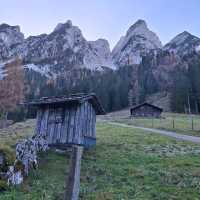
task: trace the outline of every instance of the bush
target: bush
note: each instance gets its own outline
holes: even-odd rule
[[[24,166],[22,162],[18,160],[17,160],[14,167],[15,172],[22,171],[20,172],[24,172]]]
[[[8,146],[4,145],[0,145],[0,153],[3,153],[5,156],[5,165],[1,167],[0,171],[4,171],[4,172],[6,171],[8,166],[11,165],[13,165],[15,160],[15,151]]]
[[[0,192],[6,191],[8,188],[7,182],[3,180],[0,180]]]

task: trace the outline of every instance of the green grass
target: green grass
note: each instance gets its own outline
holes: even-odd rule
[[[14,149],[16,141],[20,139],[27,138],[33,135],[35,123],[35,120],[27,120],[26,122],[16,123],[8,127],[9,128],[0,129],[0,149],[4,147],[4,146],[11,147],[13,149]]]
[[[123,123],[130,125],[140,126],[149,128],[153,128],[167,130],[181,133],[185,134],[190,135],[200,136],[200,116],[196,115],[177,114],[173,113],[163,113],[162,117],[161,119],[141,118],[131,118],[131,119],[127,117],[126,118],[122,118],[118,117],[118,118],[113,121],[115,121]],[[192,118],[193,120],[193,131],[192,128]]]
[[[177,141],[170,138],[149,133],[136,129],[119,127],[100,122],[97,126],[97,146],[89,151],[85,151],[82,162],[80,199],[83,200],[167,200],[196,200],[200,199],[200,161],[199,157],[200,151],[200,146],[186,142]],[[36,172],[33,170],[22,186],[10,188],[7,192],[0,194],[1,200],[56,200],[62,199],[63,195],[65,181],[68,170],[69,157],[65,155],[60,155],[51,151],[46,154],[41,154],[39,168]]]
[[[24,139],[22,138],[27,138],[33,135],[34,129],[35,120],[27,120],[26,122],[16,123],[11,126],[7,127],[9,128],[0,129],[0,151],[3,151],[6,155],[6,159],[9,165],[12,165],[15,160],[15,148],[17,140]]]

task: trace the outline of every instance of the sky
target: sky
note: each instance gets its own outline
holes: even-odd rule
[[[108,40],[112,48],[122,36],[126,33],[127,29],[139,19],[144,19],[147,23],[149,28],[157,34],[162,42],[164,44],[171,40],[174,36],[186,30],[200,38],[200,0],[0,0],[1,5],[0,10],[0,23],[6,23],[12,25],[18,25],[21,27],[21,31],[25,34],[25,38],[31,35],[38,35],[44,33],[48,33],[52,32],[56,25],[61,22],[62,23],[66,22],[68,19],[72,20],[73,25],[77,26],[81,29],[84,36],[87,40],[95,40],[99,38],[104,38]]]

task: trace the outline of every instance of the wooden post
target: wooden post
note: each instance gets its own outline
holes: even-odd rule
[[[192,132],[194,129],[194,120],[192,116]]]
[[[80,184],[80,179],[81,161],[83,151],[83,147],[75,145],[73,145],[72,148],[70,164],[70,169],[68,178],[67,182],[66,189],[64,196],[64,200],[78,200],[79,196]]]
[[[173,130],[175,127],[175,121],[173,117]]]

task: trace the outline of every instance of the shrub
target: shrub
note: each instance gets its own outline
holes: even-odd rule
[[[0,192],[2,192],[8,189],[8,186],[6,181],[2,180],[0,180]]]
[[[20,172],[24,172],[24,166],[22,162],[18,160],[17,160],[14,166],[14,167],[15,172],[22,171]]]
[[[13,149],[12,149],[8,146],[4,145],[0,145],[0,153],[3,153],[5,156],[5,165],[0,168],[0,171],[6,171],[6,170],[9,165],[13,165],[15,160],[15,153]]]

